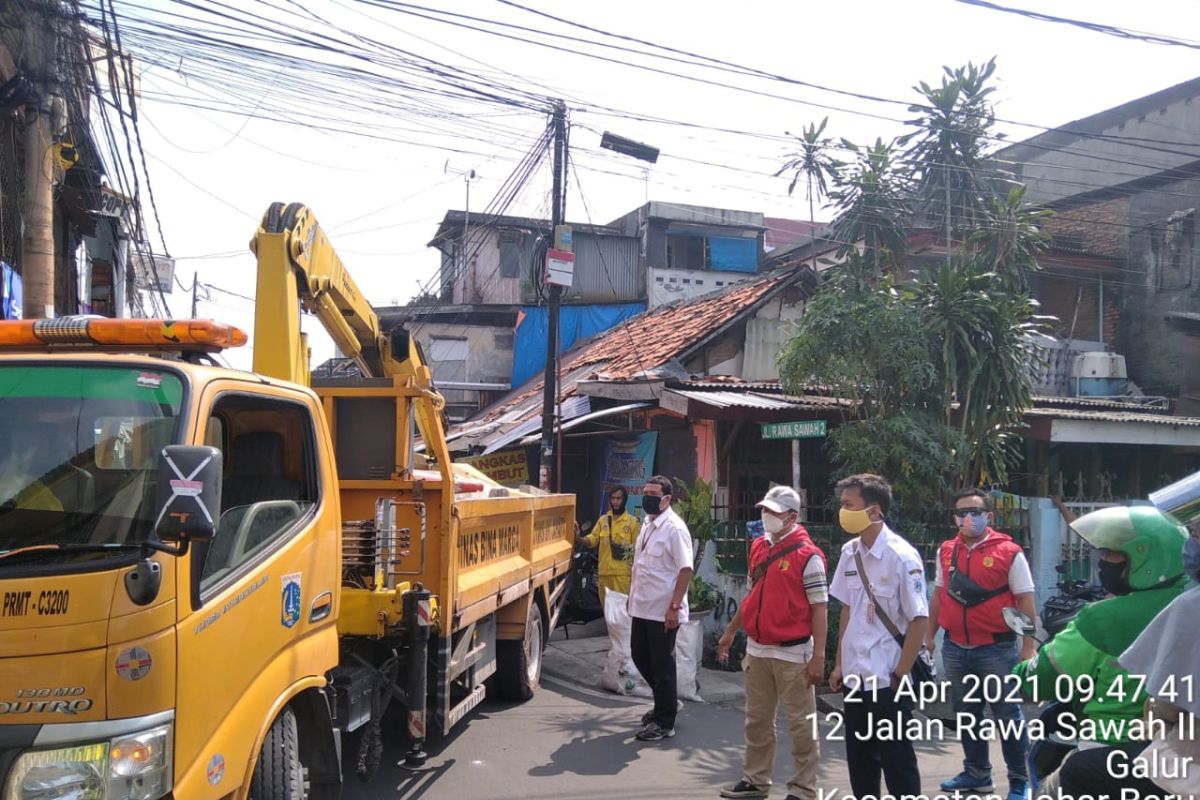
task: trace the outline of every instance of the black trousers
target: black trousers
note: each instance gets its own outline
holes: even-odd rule
[[[635,617],[631,619],[631,656],[637,668],[652,690],[654,698],[654,721],[664,728],[674,728],[677,709],[677,683],[675,645],[678,628],[667,630],[663,622]]]
[[[921,782],[916,754],[912,741],[902,735],[905,721],[912,717],[909,703],[897,703],[891,688],[874,691],[865,690],[858,692],[844,703],[844,713],[847,763],[852,793],[859,798],[866,796],[877,797],[881,795],[881,777],[885,779],[888,792],[898,798],[904,795],[915,797],[921,795]],[[885,729],[879,720],[888,720]],[[877,735],[886,729],[886,735]]]
[[[1106,795],[1115,800],[1121,797],[1123,789],[1133,789],[1144,800],[1166,799],[1171,793],[1145,778],[1124,777],[1119,779],[1112,776],[1107,759],[1114,750],[1123,750],[1127,757],[1118,762],[1128,768],[1134,756],[1138,755],[1149,745],[1145,742],[1135,742],[1115,746],[1083,749],[1068,755],[1060,769],[1060,796],[1066,798],[1088,795],[1095,797]]]

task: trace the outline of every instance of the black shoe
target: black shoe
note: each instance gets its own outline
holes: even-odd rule
[[[636,733],[636,739],[643,741],[657,741],[673,737],[675,734],[674,728],[666,728],[655,722],[651,722]]]
[[[641,724],[644,726],[650,723],[654,718],[654,709],[652,705],[650,710],[643,714],[641,718]],[[677,700],[676,707],[677,712],[682,711],[683,707],[683,700]]]
[[[759,800],[769,797],[769,790],[761,788],[750,783],[743,779],[733,786],[723,788],[720,792],[721,798],[741,798]]]

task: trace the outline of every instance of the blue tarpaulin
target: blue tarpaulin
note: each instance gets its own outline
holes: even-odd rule
[[[512,384],[515,388],[545,370],[547,354],[548,308],[525,306],[521,310],[515,333]],[[560,316],[559,337],[560,353],[568,350],[577,342],[611,329],[621,322],[644,311],[646,305],[639,303],[612,305],[562,306]]]
[[[756,272],[758,264],[758,238],[708,237],[709,259],[709,267],[714,270],[748,272]]]
[[[0,262],[0,319],[21,319],[23,304],[22,292],[22,279],[8,263]]]

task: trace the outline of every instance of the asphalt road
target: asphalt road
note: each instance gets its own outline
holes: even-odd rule
[[[397,766],[405,747],[401,735],[388,740],[384,764],[374,782],[365,786],[348,770],[344,795],[348,800],[475,800],[537,800],[541,798],[655,798],[687,800],[716,797],[720,787],[740,778],[743,715],[739,708],[689,702],[680,714],[675,738],[659,743],[641,743],[632,738],[646,705],[545,677],[540,692],[529,702],[520,706],[485,702],[447,740],[429,745],[429,770],[412,774]],[[958,770],[961,756],[956,742],[921,747],[922,770],[929,789]],[[842,746],[822,739],[821,788],[837,791],[837,799],[848,790]],[[790,766],[786,736],[782,729],[773,796],[782,800]]]

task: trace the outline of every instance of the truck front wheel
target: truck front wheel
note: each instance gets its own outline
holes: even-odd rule
[[[307,796],[303,767],[299,755],[299,740],[296,717],[291,708],[284,708],[270,728],[264,741],[252,779],[249,795],[250,800],[305,800]]]
[[[537,601],[531,601],[526,623],[523,641],[503,640],[497,642],[497,687],[502,700],[523,702],[532,698],[540,682],[544,641],[543,637],[542,614]]]

